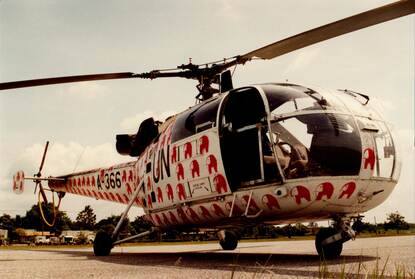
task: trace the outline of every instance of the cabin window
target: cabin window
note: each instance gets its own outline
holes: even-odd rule
[[[395,158],[395,149],[393,141],[391,135],[387,127],[384,122],[377,121],[376,123],[379,129],[378,133],[373,133],[373,135],[375,142],[377,157],[377,162],[375,170],[375,175],[381,177],[387,178],[391,178],[394,170]]]
[[[179,140],[193,135],[200,132],[208,129],[216,125],[216,120],[217,112],[220,102],[222,98],[218,97],[188,110],[178,115],[173,128],[172,135],[172,142],[175,142]]]
[[[361,163],[361,143],[360,136],[354,122],[353,117],[349,115],[319,113],[317,112],[312,114],[303,114],[286,117],[280,117],[276,116],[272,123],[271,131],[275,134],[276,141],[274,144],[278,152],[277,156],[284,174],[288,179],[312,176],[329,176],[352,175],[358,175]],[[285,164],[281,165],[282,160]]]

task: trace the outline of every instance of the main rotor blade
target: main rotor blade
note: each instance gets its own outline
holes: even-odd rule
[[[387,21],[411,14],[415,12],[415,0],[402,0],[349,17],[305,32],[296,35],[282,40],[258,49],[241,56],[242,61],[246,61],[256,57],[264,59],[271,59],[282,55],[305,47],[319,42],[345,34],[374,25]]]
[[[72,76],[58,77],[38,79],[18,81],[2,83],[0,83],[0,90],[13,89],[18,88],[38,86],[56,84],[76,82],[87,81],[101,80],[120,79],[131,78],[136,77],[134,73],[130,72],[121,72],[119,73],[110,73],[100,74],[82,75]]]

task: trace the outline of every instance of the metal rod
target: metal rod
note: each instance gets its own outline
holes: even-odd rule
[[[38,180],[41,181],[39,180],[50,181],[63,181],[66,179],[62,178],[54,178],[52,177],[48,178],[32,177],[24,177],[25,180],[34,180],[34,181]]]
[[[264,182],[265,177],[264,170],[263,154],[262,139],[262,133],[261,131],[262,127],[260,126],[257,127],[258,135],[258,140],[259,154],[260,168],[261,178]],[[263,136],[266,137],[266,135]]]
[[[234,193],[233,198],[232,205],[230,211],[229,217],[232,217],[234,206],[236,197],[236,193]]]
[[[139,192],[140,192],[141,186],[140,188],[137,184],[137,187],[134,192],[132,197],[129,202],[118,223],[112,235],[112,239],[115,240],[118,235],[120,229],[122,224],[128,213],[132,205],[137,197]]]
[[[122,243],[127,242],[134,239],[146,236],[147,235],[148,235],[154,231],[154,230],[152,227],[151,230],[129,237],[113,242],[113,245],[117,245]]]
[[[246,208],[244,215],[245,216],[249,215],[248,214],[248,212],[250,205],[251,200],[253,192],[251,189],[250,193]]]

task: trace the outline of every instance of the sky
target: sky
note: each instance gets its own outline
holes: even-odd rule
[[[350,1],[313,0],[257,1],[206,0],[194,1],[83,1],[79,0],[61,1],[0,0],[0,82],[58,76],[130,71],[140,73],[156,69],[173,68],[189,61],[200,64],[244,53],[284,38],[391,2],[382,0]],[[18,196],[12,193],[11,182],[14,173],[22,168],[27,175],[37,173],[46,140],[51,141],[43,172],[44,176],[57,175],[134,160],[115,152],[115,134],[136,132],[140,121],[150,116],[161,120],[169,115],[182,111],[195,103],[196,82],[191,80],[171,79],[144,80],[130,79],[67,84],[5,91],[0,93],[0,214],[23,215],[36,201],[32,183],[26,183],[26,191]],[[348,89],[363,93],[378,101],[385,119],[393,124],[403,163],[400,181],[394,191],[386,202],[365,214],[367,221],[384,221],[387,213],[398,211],[410,222],[415,222],[414,155],[414,16],[412,15],[323,42],[268,61],[255,61],[236,68],[234,75],[234,87],[269,82],[286,82],[333,89]],[[123,212],[124,206],[67,194],[60,207],[73,219],[88,203],[94,208],[98,219]],[[143,212],[136,208],[130,213],[130,218]]]

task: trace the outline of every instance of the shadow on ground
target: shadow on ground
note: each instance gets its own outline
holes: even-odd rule
[[[302,276],[313,277],[321,277],[321,270],[325,267],[331,270],[331,266],[340,266],[334,269],[339,272],[330,272],[330,275],[336,277],[341,275],[341,268],[351,264],[357,268],[348,268],[347,275],[352,277],[356,271],[358,266],[366,262],[379,260],[379,257],[367,256],[343,256],[335,260],[328,260],[323,263],[317,255],[299,254],[286,254],[274,253],[270,254],[256,253],[238,253],[220,252],[223,250],[215,250],[191,252],[155,252],[148,253],[126,252],[116,252],[106,257],[97,257],[93,255],[92,251],[60,250],[43,250],[49,252],[64,254],[76,257],[84,256],[89,260],[123,265],[146,266],[156,266],[168,268],[182,268],[189,272],[189,269],[195,269],[220,270],[232,272],[241,272],[256,274],[266,273],[276,275]]]

